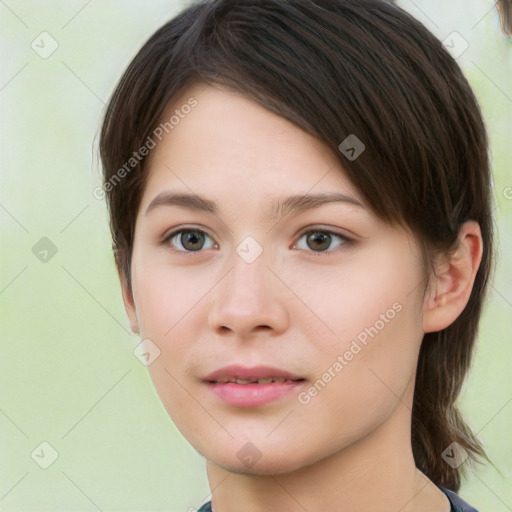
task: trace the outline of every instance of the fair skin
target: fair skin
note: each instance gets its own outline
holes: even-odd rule
[[[331,512],[449,512],[447,497],[415,467],[410,440],[412,402],[418,353],[424,333],[442,329],[452,323],[466,306],[481,257],[482,243],[478,224],[468,221],[460,231],[460,250],[450,259],[439,260],[437,275],[424,295],[426,280],[418,246],[412,234],[377,218],[345,176],[339,159],[320,141],[236,92],[194,84],[175,97],[163,119],[193,96],[199,103],[149,154],[149,173],[137,217],[131,267],[132,289],[122,279],[124,303],[134,332],[158,346],[162,354],[148,367],[157,392],[175,424],[192,445],[206,460],[214,512],[322,511]],[[275,366],[306,378],[299,391],[308,391],[365,328],[373,325],[396,302],[402,307],[332,380],[306,404],[294,393],[257,407],[242,408],[225,403],[212,393],[201,379],[209,373],[229,364]],[[361,203],[333,202],[282,217],[268,217],[273,200],[287,196],[338,192]],[[189,193],[215,201],[220,209],[216,214],[163,203],[145,212],[155,197],[165,191]],[[255,239],[263,251],[251,264],[235,250],[248,235]],[[248,465],[237,453],[250,441],[261,456],[254,465]],[[161,244],[163,237],[178,229],[199,229],[191,243],[178,235]],[[303,233],[314,230],[330,233],[331,238],[321,242]]]

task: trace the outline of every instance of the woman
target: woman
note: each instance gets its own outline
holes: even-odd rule
[[[386,1],[336,0],[215,0],[192,4],[158,30],[138,52],[117,87],[106,112],[100,144],[114,250],[125,306],[133,331],[140,335],[152,381],[173,422],[206,461],[212,499],[199,512],[287,510],[439,512],[476,510],[457,495],[464,463],[487,456],[454,405],[471,362],[480,314],[492,265],[492,228],[487,134],[477,102],[458,65],[433,35],[406,12]]]

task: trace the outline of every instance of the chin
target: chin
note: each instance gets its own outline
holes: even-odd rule
[[[235,449],[231,447],[225,449],[220,452],[212,453],[212,449],[208,449],[203,455],[211,462],[227,471],[237,474],[254,475],[275,475],[291,473],[316,463],[324,457],[318,450],[308,453],[299,453],[299,446],[288,446],[281,444],[278,449],[270,446],[257,450],[250,442],[240,448]]]
[[[238,459],[226,461],[212,460],[211,461],[225,470],[236,474],[262,476],[277,475],[293,472],[303,467],[301,463],[288,460],[266,460],[265,462],[263,457],[252,465],[249,465],[239,461]]]

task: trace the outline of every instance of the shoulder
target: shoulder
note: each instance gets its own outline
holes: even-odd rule
[[[201,506],[197,511],[198,512],[212,512],[211,509],[211,501],[208,501],[208,502]]]
[[[443,487],[439,488],[445,493],[449,500],[452,508],[452,512],[480,512],[471,505],[465,501],[453,491],[450,490]]]

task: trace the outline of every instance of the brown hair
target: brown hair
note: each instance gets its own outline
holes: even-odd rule
[[[501,28],[503,33],[506,37],[511,38],[512,36],[512,11],[511,0],[495,0],[495,4],[498,10],[500,18]]]
[[[380,0],[212,0],[193,3],[156,31],[142,47],[125,72],[108,105],[101,133],[100,151],[104,172],[104,182],[117,269],[130,288],[130,264],[136,216],[145,182],[144,160],[131,162],[132,153],[142,147],[159,122],[163,110],[176,92],[193,80],[222,85],[240,92],[322,140],[336,152],[348,177],[379,218],[408,226],[428,251],[430,264],[434,253],[453,249],[461,224],[472,219],[480,224],[484,247],[483,256],[467,306],[453,324],[439,332],[425,334],[419,356],[412,416],[412,448],[417,467],[437,484],[458,492],[464,467],[452,468],[442,457],[442,452],[453,442],[458,442],[475,462],[480,456],[490,462],[482,445],[463,420],[455,404],[472,358],[479,320],[492,266],[493,229],[491,211],[491,182],[487,134],[477,100],[459,66],[442,45],[418,20],[391,3]],[[337,148],[352,133],[367,146],[356,160],[347,159]],[[112,179],[129,160],[132,165],[115,184]]]

